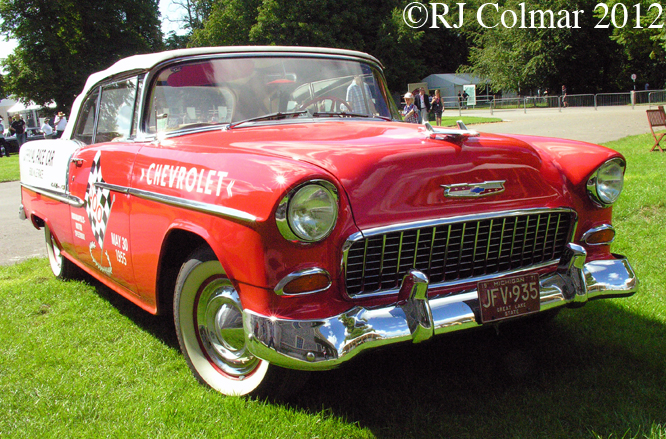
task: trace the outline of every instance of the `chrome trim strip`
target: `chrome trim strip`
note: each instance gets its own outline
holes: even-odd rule
[[[428,279],[423,273],[413,269],[403,279],[400,295],[402,299],[393,304],[377,308],[354,307],[341,314],[317,320],[290,320],[261,315],[248,309],[243,311],[243,322],[248,348],[254,355],[278,366],[304,370],[324,370],[337,367],[364,351],[387,345],[405,341],[420,342],[437,335],[480,327],[478,291],[474,289],[454,296],[443,295],[427,299]],[[615,254],[615,259],[584,262],[586,256],[583,247],[571,245],[560,261],[558,271],[540,278],[540,295],[541,311],[567,306],[574,307],[584,305],[588,300],[605,298],[630,296],[638,291],[639,283],[634,271],[626,258]],[[297,348],[293,342],[297,337],[303,339],[302,348]]]
[[[574,222],[577,222],[578,218],[576,211],[570,208],[535,208],[531,209],[513,210],[507,211],[495,212],[484,214],[474,214],[410,222],[377,227],[360,231],[351,235],[346,241],[356,241],[376,235],[387,233],[398,232],[411,229],[430,227],[455,223],[480,221],[497,218],[548,213],[570,213],[574,215]]]
[[[212,214],[218,216],[247,223],[256,223],[257,217],[246,212],[222,206],[185,199],[178,197],[169,196],[153,192],[130,188],[128,194],[141,198],[169,205],[199,212]]]
[[[124,194],[129,194],[144,199],[172,206],[209,214],[248,223],[253,223],[257,221],[257,217],[248,213],[242,211],[227,207],[180,198],[143,190],[106,183],[96,183],[96,186]]]
[[[590,246],[594,246],[607,245],[611,244],[615,238],[615,230],[613,226],[608,224],[604,224],[604,225],[590,229],[584,233],[580,241]],[[587,240],[590,236],[598,232],[604,231],[605,230],[611,230],[614,232],[613,237],[610,241],[606,242],[594,243],[588,243]]]
[[[22,187],[47,197],[70,205],[74,207],[79,208],[83,207],[84,201],[79,198],[75,196],[63,193],[59,193],[46,189],[32,186],[21,183]]]
[[[274,291],[277,295],[284,296],[299,296],[313,294],[327,290],[332,284],[331,277],[328,271],[318,267],[314,267],[293,272],[286,276],[275,285]],[[308,291],[296,294],[292,294],[284,293],[284,287],[290,282],[301,277],[310,276],[310,275],[323,274],[328,278],[328,285],[324,288],[311,291]]]

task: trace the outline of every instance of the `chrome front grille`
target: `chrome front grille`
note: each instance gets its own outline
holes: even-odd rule
[[[498,274],[545,264],[559,260],[571,237],[576,218],[575,212],[567,209],[557,209],[506,213],[496,216],[471,216],[454,219],[416,224],[403,228],[382,228],[352,237],[347,243],[344,260],[347,292],[351,297],[394,292],[409,269],[415,268],[426,274],[431,284],[460,283],[489,275]]]

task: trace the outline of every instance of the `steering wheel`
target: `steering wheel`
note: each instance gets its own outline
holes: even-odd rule
[[[305,102],[301,105],[300,110],[305,109],[314,105],[316,105],[316,111],[321,112],[334,112],[351,111],[351,105],[346,101],[342,99],[338,98],[334,96],[321,96]],[[331,104],[327,105],[328,101]]]

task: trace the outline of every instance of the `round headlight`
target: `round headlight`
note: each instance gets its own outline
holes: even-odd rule
[[[594,202],[603,206],[609,206],[616,202],[623,188],[624,174],[626,165],[623,159],[615,158],[606,162],[598,168],[596,172],[589,179],[587,185],[588,194]]]
[[[283,199],[278,208],[276,219],[280,230],[284,237],[290,240],[298,240],[308,242],[317,242],[327,237],[335,227],[338,213],[338,202],[337,191],[333,185],[325,181],[313,181],[298,188]]]

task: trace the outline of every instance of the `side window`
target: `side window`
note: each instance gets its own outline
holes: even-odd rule
[[[82,142],[85,144],[89,144],[93,143],[95,115],[99,93],[99,89],[97,89],[92,93],[91,93],[82,105],[77,121],[77,124],[75,128],[73,138]]]
[[[102,87],[102,91],[99,108],[99,114],[95,138],[95,143],[99,143],[125,140],[129,138],[131,133],[134,109],[134,105],[137,93],[137,78],[132,78]]]

